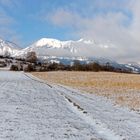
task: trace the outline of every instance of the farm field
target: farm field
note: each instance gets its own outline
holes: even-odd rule
[[[51,83],[61,84],[64,85],[72,87],[80,90],[81,91],[86,92],[97,95],[107,97],[107,98],[112,100],[116,102],[115,103],[120,105],[123,106],[128,107],[133,110],[139,110],[140,108],[140,75],[136,74],[113,73],[111,72],[65,72],[60,71],[56,72],[37,72],[31,73],[35,76],[41,79],[46,80]]]

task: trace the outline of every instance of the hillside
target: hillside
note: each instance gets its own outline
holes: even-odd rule
[[[20,50],[20,48],[15,44],[11,42],[0,39],[0,55],[3,56],[10,56],[11,57],[16,55],[14,54],[17,54]]]

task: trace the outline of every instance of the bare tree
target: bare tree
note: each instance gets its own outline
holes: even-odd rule
[[[32,51],[33,52],[28,52],[26,57],[26,61],[33,63],[36,63],[37,59],[36,52]]]

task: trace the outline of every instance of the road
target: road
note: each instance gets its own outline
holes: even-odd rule
[[[140,118],[139,114],[113,105],[113,104],[105,99],[87,94],[87,95],[82,94],[75,90],[65,87],[57,85],[48,84],[28,74],[21,72],[0,71],[0,140],[70,140],[125,140],[129,139],[134,140],[138,140],[140,137]]]

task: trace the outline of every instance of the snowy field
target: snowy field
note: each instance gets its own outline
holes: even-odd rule
[[[87,94],[83,94],[76,90],[66,87],[58,85],[48,84],[43,81],[36,78],[28,74],[21,72],[0,71],[0,140],[69,140],[67,139],[74,140],[140,140],[140,113],[131,111],[125,108],[121,108],[118,106],[114,106],[111,102],[104,98],[93,95]]]

